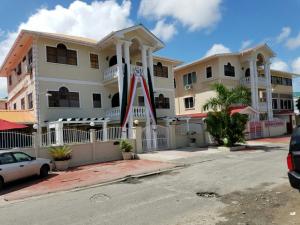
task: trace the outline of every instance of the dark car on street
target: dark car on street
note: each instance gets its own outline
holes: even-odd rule
[[[296,127],[298,128],[295,128],[291,137],[289,151],[287,158],[287,165],[289,170],[288,175],[291,186],[296,189],[300,190],[300,126]]]

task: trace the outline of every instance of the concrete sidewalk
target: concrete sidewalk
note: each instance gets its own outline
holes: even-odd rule
[[[263,138],[251,140],[247,141],[247,144],[259,144],[263,143],[274,144],[289,144],[291,136],[278,136],[280,137],[275,137]]]
[[[176,164],[147,160],[123,160],[121,161],[117,161],[90,165],[73,168],[64,172],[54,172],[47,178],[42,180],[30,179],[27,181],[21,181],[16,183],[8,184],[6,188],[0,193],[0,199],[7,201],[17,200],[40,195],[79,188],[116,181],[120,180],[129,176],[140,176],[153,173],[158,173],[165,170],[171,169],[176,167]]]

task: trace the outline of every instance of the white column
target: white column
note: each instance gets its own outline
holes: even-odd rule
[[[123,66],[122,57],[123,59],[122,49],[123,41],[118,40],[116,43],[116,52],[117,56],[118,74],[118,82],[119,92],[120,112],[121,110],[122,98],[123,84],[123,80],[124,76],[123,71]],[[127,134],[126,131],[126,127],[124,126],[122,130],[122,139],[126,139]]]
[[[130,87],[131,70],[130,59],[130,53],[129,48],[131,44],[131,42],[126,41],[124,44],[124,48],[125,62],[127,65],[128,81],[127,79],[128,85],[128,91]],[[128,138],[133,138],[133,111],[131,111],[129,115],[128,126]]]
[[[63,123],[59,122],[61,123],[57,123],[55,126],[56,143],[56,144],[61,146],[64,145],[63,134]]]
[[[253,59],[251,59],[249,63],[250,67],[250,79],[251,91],[251,95],[252,107],[257,110],[259,110],[258,105],[258,97],[257,80],[257,70],[256,61]],[[259,115],[256,115],[255,118],[255,120],[258,120]]]
[[[118,69],[118,83],[119,93],[120,105],[121,107],[122,97],[123,81],[123,74],[122,57],[122,48],[123,42],[121,41],[117,41],[116,44],[117,63]]]
[[[267,59],[265,65],[265,70],[264,72],[266,77],[267,83],[266,93],[267,95],[267,102],[268,116],[268,120],[273,120],[273,116],[272,103],[272,91],[271,78],[270,67],[270,63],[269,59]]]
[[[151,76],[153,88],[154,91],[155,83],[154,78],[153,63],[153,51],[151,47],[149,47],[148,50],[148,65]]]
[[[102,125],[103,129],[103,141],[107,141],[108,140],[107,129],[107,121],[104,121]]]
[[[148,108],[146,108],[146,133],[147,145],[147,149],[152,149],[152,139],[151,130],[150,117],[150,113]],[[144,46],[141,46],[142,59],[143,71],[143,75],[146,80],[147,80],[147,47],[143,45]]]

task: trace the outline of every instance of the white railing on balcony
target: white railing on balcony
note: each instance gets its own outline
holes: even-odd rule
[[[260,102],[259,105],[259,111],[267,111],[267,103],[265,102]]]
[[[241,79],[240,83],[245,86],[250,85],[250,77],[245,77]]]
[[[114,65],[114,66],[107,68],[104,72],[104,81],[109,81],[114,79],[118,77],[119,72],[118,65]],[[142,66],[132,65],[131,66],[131,71],[134,71],[141,74],[143,73],[143,68]],[[124,69],[124,63],[123,65],[123,71]]]
[[[134,106],[133,109],[133,113],[135,118],[144,118],[146,114],[146,108],[144,107],[138,106]]]
[[[104,72],[104,81],[108,81],[118,77],[119,70],[117,65],[114,65],[114,66],[107,68]]]
[[[106,111],[106,117],[108,117],[113,120],[119,120],[120,118],[120,107],[114,107],[116,108],[112,108]],[[133,106],[133,112],[134,118],[145,118],[146,114],[146,110],[145,107],[141,106]]]
[[[264,86],[268,85],[267,84],[267,79],[264,77],[258,77],[258,84]]]
[[[258,84],[258,85],[262,86],[266,86],[267,85],[267,81],[265,77],[259,77],[257,78]],[[247,86],[251,84],[251,82],[250,77],[245,77],[241,79],[241,84]]]

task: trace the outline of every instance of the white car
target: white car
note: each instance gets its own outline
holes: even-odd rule
[[[38,175],[42,177],[46,177],[53,167],[52,161],[48,159],[38,158],[32,157],[22,152],[10,150],[0,151],[0,190],[2,189],[4,184],[9,182],[23,178],[28,177],[35,175]]]

